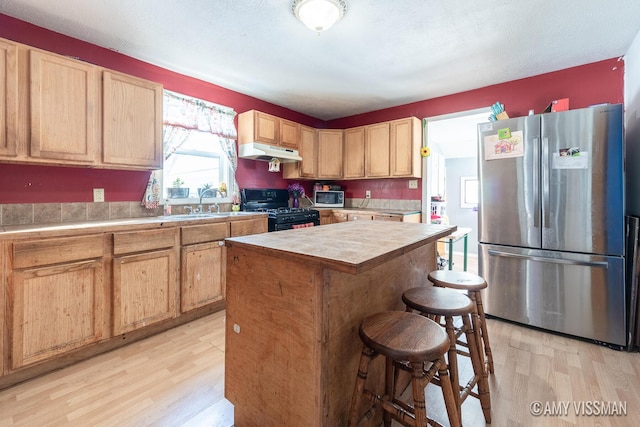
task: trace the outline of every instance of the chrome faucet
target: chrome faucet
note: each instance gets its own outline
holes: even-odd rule
[[[202,200],[208,192],[212,196],[210,197],[215,197],[215,194],[212,189],[207,189],[200,194],[199,204],[197,208],[197,212],[202,213],[203,211]],[[214,202],[213,204],[215,205],[216,209],[216,213],[219,213],[220,209],[219,204]],[[209,207],[209,212],[211,212],[211,207]]]

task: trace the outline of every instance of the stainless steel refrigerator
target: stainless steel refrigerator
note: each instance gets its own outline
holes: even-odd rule
[[[479,272],[489,283],[483,297],[487,314],[540,328],[625,347],[627,340],[627,312],[624,263],[625,241],[623,117],[622,105],[604,105],[590,108],[543,114],[486,123],[478,125],[479,151]]]

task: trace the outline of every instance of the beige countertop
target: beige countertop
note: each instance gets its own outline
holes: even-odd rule
[[[353,221],[306,228],[289,230],[225,239],[228,246],[236,245],[260,252],[274,253],[311,262],[324,264],[338,270],[354,274],[359,274],[395,257],[448,235],[456,230],[457,226],[379,221]]]
[[[141,230],[150,228],[184,226],[199,224],[234,221],[264,216],[266,218],[267,213],[247,212],[223,212],[219,214],[187,215],[179,215],[135,218],[59,223],[0,226],[0,240],[22,238],[72,236],[92,232],[96,233]]]

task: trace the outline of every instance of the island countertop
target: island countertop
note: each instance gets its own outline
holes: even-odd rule
[[[456,226],[378,221],[352,221],[327,225],[246,236],[226,239],[227,246],[239,245],[272,255],[285,254],[289,257],[330,267],[339,271],[355,274],[364,272],[383,262],[390,260],[412,250],[448,235],[456,230]]]

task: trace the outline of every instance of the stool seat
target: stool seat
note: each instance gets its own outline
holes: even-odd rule
[[[487,283],[482,277],[468,272],[444,270],[436,270],[429,273],[428,278],[432,282],[437,286],[446,287],[463,290],[474,291],[478,291],[487,287]]]
[[[464,314],[471,313],[475,305],[471,299],[465,295],[453,290],[434,286],[420,287],[412,288],[404,292],[402,296],[402,301],[408,306],[421,312],[428,312],[429,314],[445,316],[458,316]]]
[[[425,389],[437,373],[451,427],[461,427],[456,397],[457,393],[452,386],[444,356],[450,347],[448,336],[436,322],[421,315],[407,312],[390,311],[377,313],[366,318],[360,324],[359,333],[363,346],[358,367],[358,372],[350,406],[348,427],[358,426],[362,420],[368,420],[369,424],[379,410],[383,410],[382,419],[385,427],[390,427],[392,419],[408,427],[441,425],[427,416],[425,397]],[[371,388],[367,384],[370,362],[379,355],[385,357],[385,379],[384,392],[376,391],[375,381]],[[410,373],[413,406],[397,397],[396,389],[401,371]]]
[[[377,313],[368,317],[361,323],[359,331],[363,343],[376,352],[397,360],[417,362],[434,360],[447,351],[449,347],[448,337],[442,328],[433,321],[417,314],[395,311]]]

